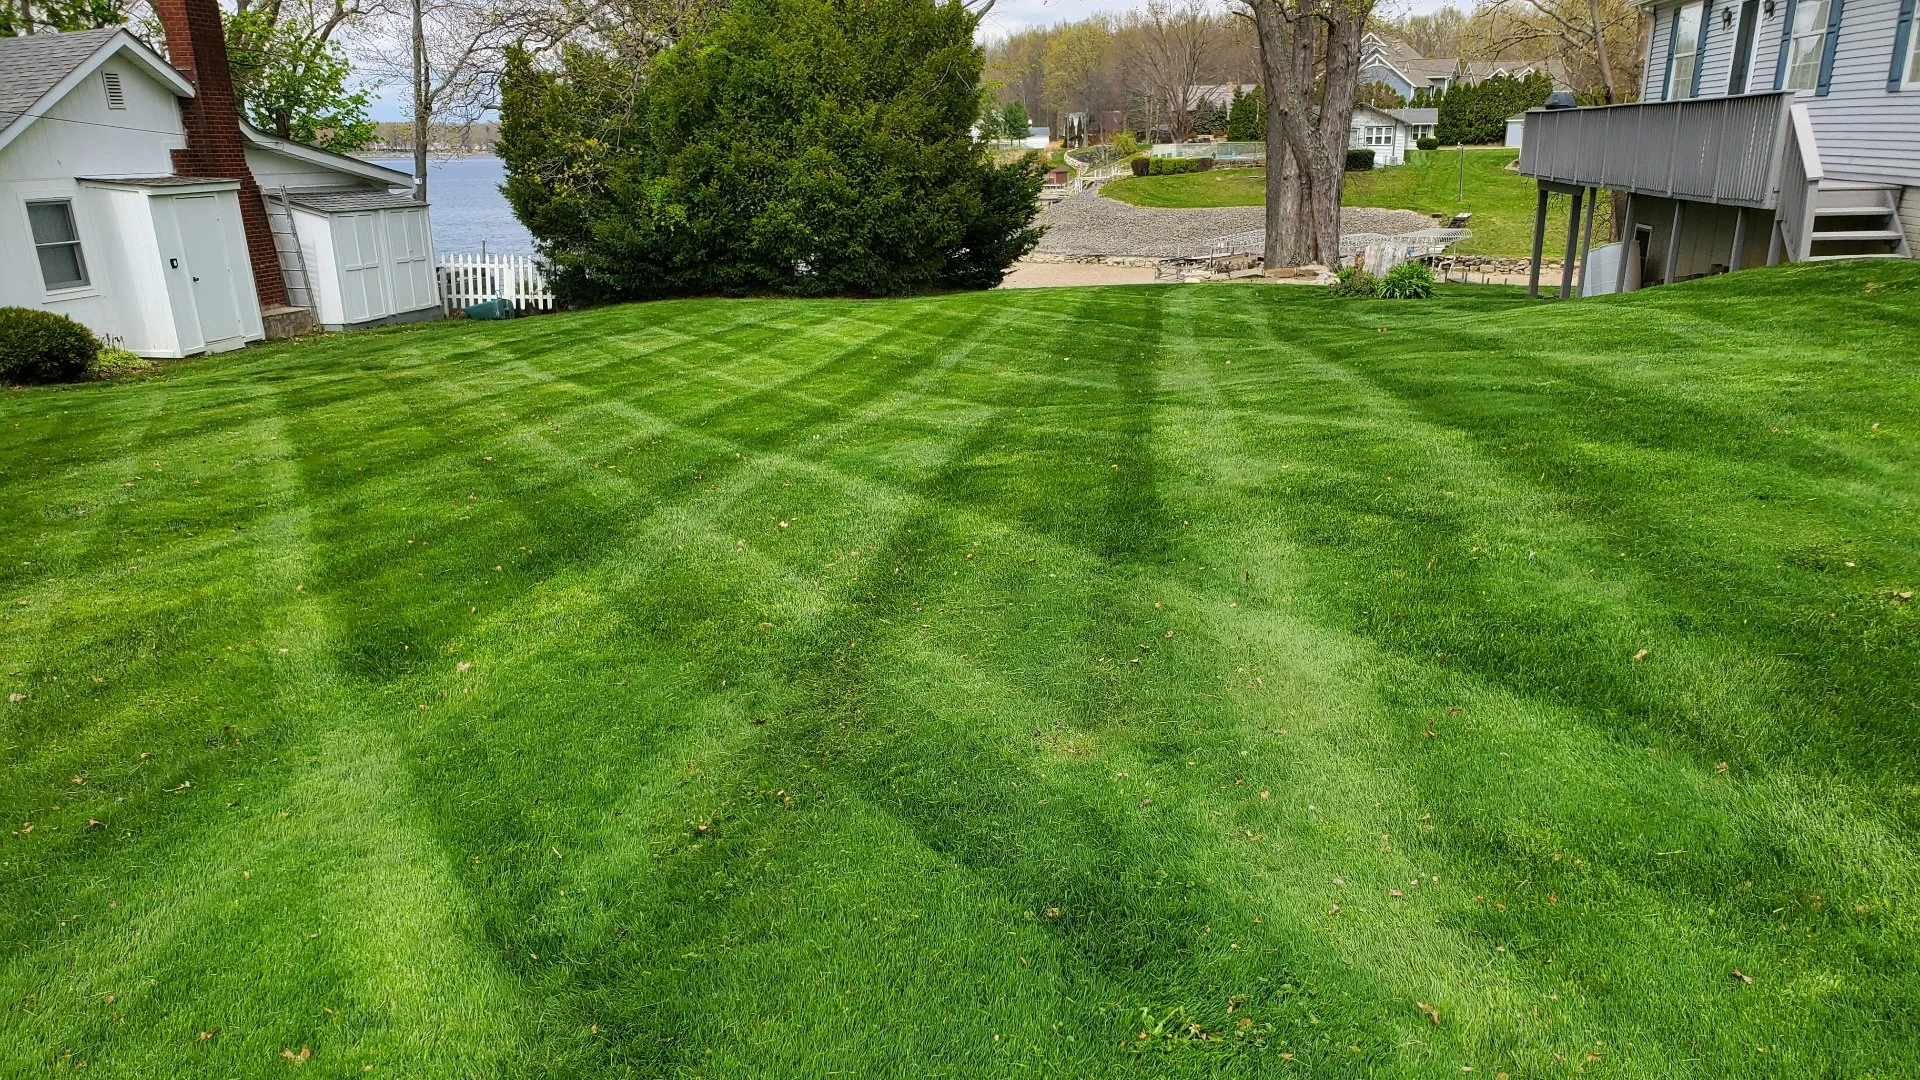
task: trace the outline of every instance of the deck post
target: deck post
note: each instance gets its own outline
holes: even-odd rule
[[[1671,229],[1668,240],[1662,285],[1674,284],[1674,278],[1677,273],[1684,222],[1684,208],[1687,203],[1683,200],[1675,200]]]
[[[1628,271],[1629,259],[1633,257],[1637,246],[1637,229],[1635,217],[1636,204],[1634,192],[1629,191],[1625,204],[1623,219],[1621,223],[1621,249],[1616,272],[1615,293],[1624,292]]]
[[[1728,266],[1728,273],[1736,272],[1742,269],[1743,251],[1746,240],[1747,217],[1748,213],[1746,207],[1737,207],[1732,249]]]
[[[1559,296],[1563,300],[1569,298],[1571,294],[1582,209],[1587,189],[1583,187],[1572,193],[1570,207]]]
[[[1779,265],[1784,255],[1784,227],[1777,217],[1770,225],[1769,250],[1767,260],[1767,266]]]
[[[1549,191],[1545,181],[1539,181],[1538,186],[1533,235],[1531,264],[1529,274],[1529,296],[1538,299],[1539,289]]]
[[[1579,282],[1577,293],[1584,296],[1589,277],[1588,272],[1592,235],[1598,201],[1601,189],[1595,187],[1588,190],[1586,212],[1579,257]]]

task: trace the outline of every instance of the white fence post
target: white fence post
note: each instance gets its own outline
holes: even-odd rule
[[[440,256],[438,276],[444,311],[450,315],[480,301],[499,299],[507,300],[518,311],[534,310],[551,311],[554,306],[554,297],[540,264],[532,256],[495,254],[447,253]]]

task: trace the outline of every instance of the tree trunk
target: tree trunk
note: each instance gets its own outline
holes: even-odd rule
[[[1297,212],[1299,200],[1299,172],[1284,130],[1276,116],[1276,106],[1286,94],[1289,27],[1271,0],[1254,0],[1251,6],[1256,29],[1263,100],[1263,114],[1267,164],[1265,182],[1266,187],[1264,264],[1268,269],[1296,265],[1297,250]]]
[[[411,8],[412,22],[414,162],[414,199],[424,203],[427,198],[427,146],[431,115],[423,15],[423,0],[412,0]]]
[[[1592,32],[1605,104],[1611,105],[1619,101],[1610,59],[1604,37],[1602,19],[1598,0],[1589,0],[1589,11],[1593,28]]]

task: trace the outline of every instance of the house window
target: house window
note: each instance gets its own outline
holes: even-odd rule
[[[86,286],[89,282],[69,200],[29,202],[27,208],[31,230],[45,287],[49,292]]]
[[[1795,9],[1785,86],[1789,89],[1810,90],[1817,87],[1828,25],[1830,0],[1801,0]]]
[[[1369,125],[1364,128],[1364,145],[1369,146],[1391,146],[1393,142],[1392,126],[1383,126]]]
[[[1683,99],[1691,96],[1696,68],[1699,61],[1699,44],[1703,7],[1698,4],[1690,4],[1681,8],[1673,29],[1668,100]]]
[[[1907,45],[1908,51],[1903,82],[1903,89],[1920,89],[1920,30],[1909,28]]]

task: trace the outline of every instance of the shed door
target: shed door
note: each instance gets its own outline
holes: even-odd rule
[[[244,333],[235,286],[228,231],[224,226],[217,198],[211,195],[175,197],[173,201],[192,293],[197,310],[201,338],[209,348],[235,347],[235,341],[244,342]]]
[[[350,325],[391,314],[381,261],[381,246],[376,212],[362,212],[334,216],[334,230],[341,282],[343,318]]]
[[[387,248],[391,262],[389,279],[394,312],[407,312],[433,306],[438,302],[427,232],[427,215],[424,210],[404,209],[383,211]]]

